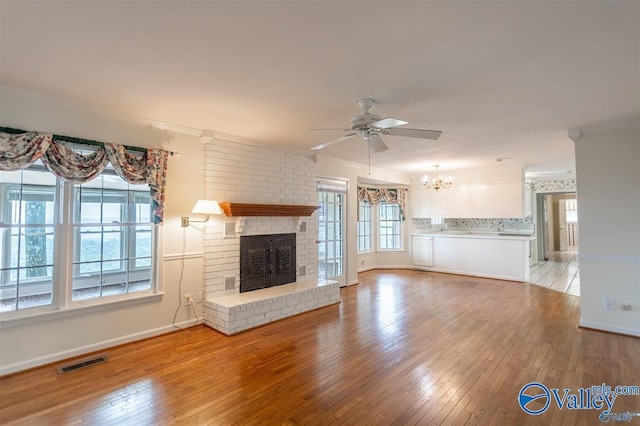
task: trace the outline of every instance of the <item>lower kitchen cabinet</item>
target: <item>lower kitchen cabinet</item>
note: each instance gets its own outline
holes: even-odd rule
[[[413,256],[413,265],[418,268],[429,271],[494,278],[516,281],[527,281],[529,277],[529,253],[531,236],[502,236],[497,233],[486,234],[460,233],[450,233],[415,234],[412,236]]]
[[[414,265],[419,266],[433,267],[433,242],[434,238],[429,236],[414,235],[412,238],[412,249],[413,261]]]

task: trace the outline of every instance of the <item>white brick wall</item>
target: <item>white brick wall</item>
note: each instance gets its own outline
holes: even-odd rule
[[[339,283],[333,281],[327,284],[301,283],[288,284],[281,286],[253,291],[249,297],[247,292],[240,295],[233,294],[204,301],[203,314],[205,323],[211,327],[225,334],[229,335],[285,318],[340,302]]]
[[[225,202],[310,205],[318,205],[316,186],[315,164],[312,158],[236,142],[214,139],[204,145],[204,154],[205,198]],[[240,235],[254,235],[297,232],[297,267],[303,264],[306,268],[306,277],[298,276],[298,280],[317,276],[317,246],[315,242],[317,231],[317,211],[312,216],[300,218],[282,217],[252,217],[242,218],[242,232],[234,237],[224,239],[222,218],[213,219],[207,226],[204,237],[204,285],[207,298],[224,295],[224,277],[232,276],[236,278],[235,292],[239,292],[239,251]],[[301,220],[306,222],[306,232],[302,233],[298,232]],[[229,218],[225,220],[239,220]]]

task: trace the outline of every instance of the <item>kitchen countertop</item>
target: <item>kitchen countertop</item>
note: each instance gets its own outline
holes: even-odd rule
[[[448,231],[431,231],[422,233],[416,232],[412,233],[412,235],[417,236],[443,237],[460,238],[474,238],[497,239],[522,240],[532,240],[536,238],[536,234],[523,233],[508,231],[497,232],[467,231],[450,230]]]

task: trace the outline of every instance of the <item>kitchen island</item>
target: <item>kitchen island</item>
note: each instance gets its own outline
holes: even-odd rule
[[[529,275],[530,241],[536,237],[530,234],[522,234],[490,232],[444,231],[428,233],[416,233],[412,234],[413,263],[415,268],[423,270],[501,279],[515,281],[528,281]]]

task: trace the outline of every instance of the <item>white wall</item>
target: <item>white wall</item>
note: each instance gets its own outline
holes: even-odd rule
[[[194,318],[189,309],[179,306],[178,284],[180,275],[183,234],[186,238],[186,256],[181,292],[194,294],[202,289],[202,230],[195,227],[181,229],[179,217],[188,215],[196,200],[203,197],[202,146],[198,137],[152,127],[149,122],[133,122],[58,101],[18,93],[1,89],[0,94],[0,126],[48,132],[96,140],[139,146],[163,148],[180,152],[182,156],[169,159],[165,206],[163,278],[164,295],[158,301],[96,312],[87,312],[68,317],[9,327],[4,322],[0,327],[0,375],[28,368],[111,346],[175,330],[172,324],[174,313],[178,307],[177,323],[186,326],[192,324]],[[195,305],[197,314],[201,317],[201,305]]]
[[[609,131],[584,135],[576,141],[577,191],[579,202],[581,306],[581,326],[640,336],[640,127],[631,129]],[[614,310],[604,310],[603,298],[615,299]],[[622,304],[630,304],[631,310],[622,310]]]
[[[424,175],[412,175],[413,184],[411,194],[412,216],[418,218],[518,218],[524,216],[524,181],[521,167],[501,166],[489,168],[465,170],[448,173],[444,171],[440,174],[444,176],[451,176],[454,182],[452,188],[437,191],[423,188]],[[428,173],[430,178],[434,177],[434,173]]]
[[[348,181],[347,208],[348,218],[346,228],[347,239],[346,243],[347,257],[347,285],[358,283],[357,270],[362,267],[387,266],[406,266],[410,264],[410,230],[411,217],[407,216],[403,230],[403,238],[405,250],[397,252],[381,252],[365,255],[359,258],[357,251],[357,212],[358,207],[357,188],[359,179],[367,179],[407,186],[411,185],[409,175],[380,168],[373,168],[369,170],[368,166],[325,156],[318,155],[316,172],[319,177],[338,179]],[[365,265],[360,265],[361,260],[365,260]],[[407,201],[408,206],[411,201],[409,195]]]

